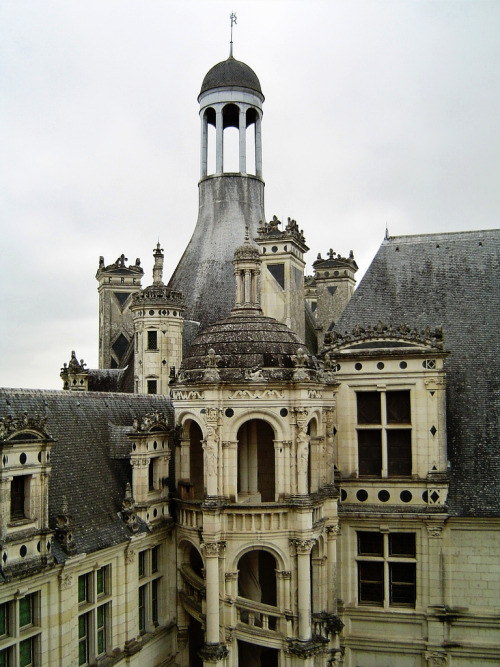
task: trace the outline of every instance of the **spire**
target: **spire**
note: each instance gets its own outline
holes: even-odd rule
[[[164,258],[163,251],[160,246],[160,242],[158,241],[156,248],[153,252],[154,260],[155,260],[153,270],[153,285],[162,285],[164,284],[162,279],[163,275],[163,262]]]
[[[237,24],[237,17],[236,15],[233,11],[230,15],[230,36],[231,34],[230,42],[230,49],[229,58],[233,58],[233,25]]]

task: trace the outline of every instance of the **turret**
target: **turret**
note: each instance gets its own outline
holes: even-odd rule
[[[130,310],[133,318],[134,334],[134,393],[167,394],[170,372],[173,367],[179,368],[182,358],[182,342],[183,320],[185,309],[182,293],[166,287],[163,282],[163,252],[159,242],[154,250],[153,284],[133,295]]]

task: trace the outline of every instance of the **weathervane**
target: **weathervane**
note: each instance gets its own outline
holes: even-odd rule
[[[237,17],[236,15],[233,11],[230,15],[230,22],[231,20],[230,29],[231,33],[230,46],[230,57],[233,57],[233,25],[237,24]]]

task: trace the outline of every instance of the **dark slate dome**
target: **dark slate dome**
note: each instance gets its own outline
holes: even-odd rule
[[[217,64],[211,68],[204,78],[201,88],[200,95],[211,89],[221,87],[241,87],[248,88],[262,94],[260,83],[258,78],[254,71],[246,64],[231,57]]]
[[[306,347],[286,325],[263,315],[248,315],[235,313],[231,316],[221,320],[207,327],[195,338],[182,362],[180,382],[198,381],[202,379],[203,373],[207,366],[207,357],[212,349],[218,357],[217,370],[222,381],[250,379],[249,373],[261,368],[266,379],[291,379],[293,372],[292,357],[300,347],[308,354]],[[313,359],[309,357],[308,367],[314,368]]]

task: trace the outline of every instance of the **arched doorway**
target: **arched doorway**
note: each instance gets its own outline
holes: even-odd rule
[[[260,419],[254,419],[246,422],[239,428],[237,436],[238,444],[238,500],[247,500],[251,502],[275,502],[275,466],[274,433],[269,424]]]

